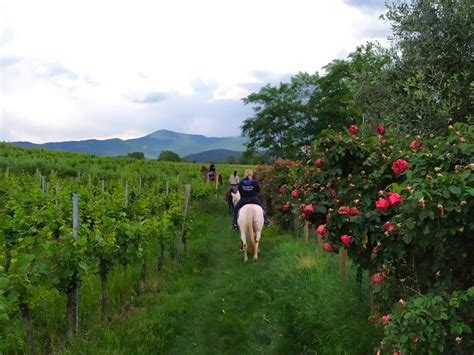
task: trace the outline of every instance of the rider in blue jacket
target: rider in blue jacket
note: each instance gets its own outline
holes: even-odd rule
[[[239,209],[243,206],[247,204],[256,204],[261,206],[264,211],[264,221],[265,225],[269,225],[270,223],[266,213],[265,208],[259,196],[260,191],[260,187],[257,181],[253,177],[253,173],[249,168],[245,172],[245,178],[240,181],[239,186],[240,199],[234,207],[233,216],[233,229],[237,228],[237,218]]]

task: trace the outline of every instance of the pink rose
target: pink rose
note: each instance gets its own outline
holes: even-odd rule
[[[383,211],[387,210],[390,206],[390,205],[389,201],[383,198],[379,198],[375,203],[376,207],[379,211]]]
[[[303,210],[304,214],[308,215],[313,213],[314,211],[313,205],[311,204],[307,204],[309,205],[305,205]]]
[[[326,232],[327,232],[326,225],[327,224],[323,224],[319,225],[316,229],[316,233],[320,235],[321,236],[325,236]]]
[[[278,190],[280,194],[283,194],[285,191],[285,185],[282,185]]]
[[[331,252],[333,251],[333,247],[331,243],[327,242],[326,242],[324,243],[323,244],[323,250],[327,252]]]
[[[391,232],[392,232],[395,226],[395,225],[389,222],[386,222],[384,225],[384,229],[385,231],[390,233]]]
[[[347,213],[348,215],[352,217],[352,216],[356,216],[361,214],[361,212],[356,208],[349,207]]]
[[[291,197],[293,198],[297,198],[299,197],[299,193],[297,189],[294,189],[291,193]]]
[[[355,135],[357,134],[359,130],[357,125],[351,125],[348,129],[348,130],[350,134],[351,135]]]
[[[288,202],[284,204],[283,207],[282,207],[284,211],[289,211],[290,207],[290,205]]]
[[[385,315],[381,317],[380,320],[381,324],[384,325],[385,325],[391,321],[391,317],[389,315]]]
[[[351,236],[347,235],[342,235],[340,238],[341,242],[349,248],[352,243],[352,241]]]
[[[402,173],[410,167],[409,163],[406,160],[402,159],[398,159],[393,163],[391,168],[394,173],[396,174],[400,174]]]
[[[420,149],[421,147],[421,143],[419,138],[416,138],[416,139],[412,141],[409,145],[409,148],[416,150],[416,149]]]
[[[377,283],[378,284],[383,283],[384,279],[383,275],[381,273],[377,273],[373,275],[372,278],[371,277],[373,283]]]
[[[385,128],[383,124],[379,124],[376,129],[378,135],[384,135],[385,131]]]
[[[316,159],[315,163],[315,167],[321,169],[323,167],[323,163],[322,159],[318,158],[319,159]]]
[[[388,193],[386,198],[391,206],[396,206],[402,203],[403,200],[401,196],[397,193]]]

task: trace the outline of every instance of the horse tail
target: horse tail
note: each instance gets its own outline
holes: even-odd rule
[[[254,253],[255,252],[256,246],[255,234],[254,225],[254,220],[255,210],[253,209],[247,214],[247,218],[246,222],[248,226],[249,230],[249,234],[253,249]]]

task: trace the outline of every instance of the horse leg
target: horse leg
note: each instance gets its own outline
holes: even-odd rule
[[[259,231],[255,233],[255,244],[254,255],[253,260],[256,261],[258,260],[259,245],[259,241],[261,236],[261,231]]]
[[[244,262],[246,262],[248,261],[247,248],[246,233],[244,229],[245,228],[241,228],[241,239],[243,246],[244,258]]]

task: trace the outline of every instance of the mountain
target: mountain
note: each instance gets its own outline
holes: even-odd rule
[[[243,153],[242,151],[234,151],[226,149],[217,149],[215,150],[211,150],[198,153],[190,154],[183,157],[183,159],[190,162],[207,163],[211,162],[218,163],[228,163],[229,156],[235,158],[235,162],[238,162],[241,157]]]
[[[223,149],[233,151],[245,151],[246,138],[238,136],[230,137],[208,137],[201,135],[179,133],[167,130],[159,130],[144,137],[124,140],[118,138],[103,140],[98,140],[94,139],[78,141],[53,142],[41,144],[36,144],[28,142],[12,142],[12,144],[27,148],[31,147],[78,152],[82,152],[99,155],[106,155],[110,156],[125,155],[132,152],[143,152],[147,158],[157,158],[162,150],[170,150],[181,156],[206,151]]]

